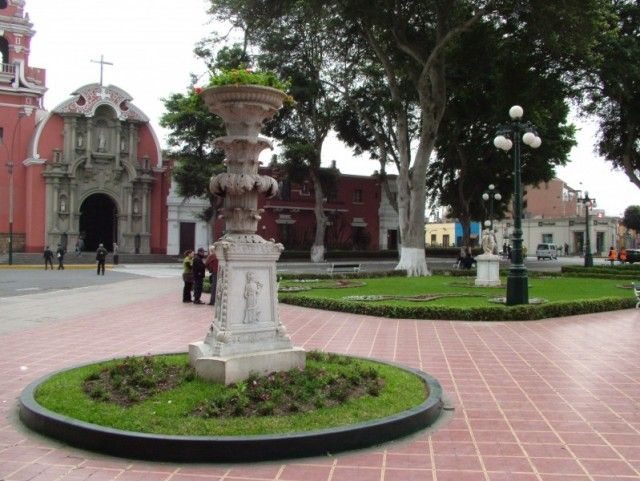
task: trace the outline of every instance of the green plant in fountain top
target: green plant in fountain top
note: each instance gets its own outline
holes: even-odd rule
[[[273,72],[265,71],[254,71],[250,69],[239,69],[222,70],[219,74],[213,76],[210,80],[210,86],[239,85],[255,85],[271,87],[287,93],[291,85],[291,81],[281,81]]]

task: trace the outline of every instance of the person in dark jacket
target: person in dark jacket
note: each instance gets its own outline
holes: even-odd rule
[[[64,248],[63,248],[61,244],[58,244],[56,252],[56,256],[58,260],[58,270],[64,270],[64,257],[66,252]]]
[[[97,270],[97,275],[105,275],[105,265],[106,257],[108,253],[101,242],[96,252]]]
[[[209,273],[209,277],[211,288],[211,293],[209,305],[214,305],[215,301],[217,282],[218,260],[215,254],[215,250],[214,246],[210,246],[208,255],[205,260],[205,265]]]
[[[52,271],[53,269],[53,264],[52,262],[54,255],[53,251],[48,247],[50,246],[46,246],[45,250],[43,255],[45,263],[45,269],[46,271],[49,265]]]
[[[194,295],[193,304],[204,304],[201,300],[201,296],[203,288],[203,283],[206,271],[205,263],[204,262],[205,251],[203,248],[199,248],[196,255],[193,260],[193,269]]]

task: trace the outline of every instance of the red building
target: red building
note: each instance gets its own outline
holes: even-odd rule
[[[29,67],[30,41],[35,32],[24,9],[24,0],[0,0],[0,130],[2,141],[0,156],[4,168],[0,169],[0,253],[9,251],[9,238],[13,239],[12,251],[36,252],[59,243],[72,248],[79,238],[83,238],[86,250],[94,250],[101,241],[109,250],[116,242],[122,252],[165,253],[167,244],[166,202],[169,186],[167,170],[163,164],[159,143],[144,113],[133,104],[131,96],[118,87],[91,84],[78,88],[71,97],[49,112],[42,109],[45,90],[45,70]]]
[[[378,250],[380,246],[380,210],[382,191],[379,180],[371,177],[337,174],[335,188],[326,193],[326,201],[323,206],[328,222],[325,239],[325,247],[332,249]],[[281,179],[279,173],[266,169],[262,172],[279,180],[280,193],[276,198],[270,199],[261,198],[259,208],[264,209],[258,230],[262,237],[275,239],[290,249],[309,248],[314,240],[316,224],[314,210],[315,195],[311,181],[296,184]]]

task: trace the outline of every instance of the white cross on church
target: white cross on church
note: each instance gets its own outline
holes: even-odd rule
[[[100,65],[100,84],[102,87],[103,83],[103,73],[104,65],[109,65],[113,66],[114,64],[111,62],[104,61],[104,57],[102,54],[101,57],[99,61],[97,60],[91,60],[92,63],[99,63]]]

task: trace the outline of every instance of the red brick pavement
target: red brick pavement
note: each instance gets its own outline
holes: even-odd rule
[[[0,336],[0,481],[94,480],[209,481],[607,481],[611,480],[640,481],[640,311],[633,310],[532,322],[494,323],[394,320],[281,306],[281,315],[296,343],[307,349],[318,349],[393,360],[425,370],[439,379],[455,410],[438,430],[367,450],[291,461],[237,465],[151,463],[115,458],[71,448],[28,431],[18,422],[16,397],[29,382],[50,371],[88,361],[126,355],[185,350],[188,343],[203,338],[212,315],[210,307],[180,304],[179,294],[140,301],[24,331],[16,331]]]

